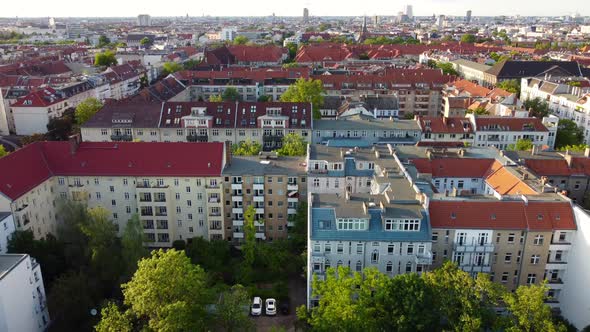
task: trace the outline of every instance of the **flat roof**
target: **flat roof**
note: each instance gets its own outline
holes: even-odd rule
[[[13,269],[23,260],[29,255],[25,254],[1,254],[0,257],[0,280],[5,276]]]
[[[228,175],[281,175],[290,175],[294,174],[299,175],[306,175],[305,157],[280,157],[276,159],[263,159],[257,156],[245,157],[247,156],[232,156],[231,163],[227,165],[221,174]]]

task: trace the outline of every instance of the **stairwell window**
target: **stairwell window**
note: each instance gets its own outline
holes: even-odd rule
[[[371,263],[376,264],[378,263],[379,259],[379,254],[378,250],[374,250],[371,255]]]

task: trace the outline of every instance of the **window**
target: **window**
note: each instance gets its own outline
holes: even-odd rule
[[[371,255],[371,263],[376,264],[378,263],[379,258],[379,254],[378,250],[373,250],[372,254]]]
[[[512,253],[506,253],[505,258],[505,263],[511,263],[512,255]]]
[[[65,178],[61,177],[59,178],[58,179],[58,184],[60,185],[64,185],[65,183]]]
[[[337,248],[337,252],[338,254],[342,254],[343,252],[343,245],[342,243],[338,243]]]
[[[321,250],[321,245],[319,243],[315,243],[314,246],[314,247],[313,251],[317,253],[319,253]]]
[[[405,272],[407,273],[411,273],[412,271],[412,265],[409,261],[406,265],[406,267]]]
[[[457,233],[457,241],[458,245],[464,245],[466,241],[466,236],[467,234],[462,232],[458,232],[460,233]]]
[[[386,272],[388,273],[392,273],[393,271],[393,263],[390,261],[389,261],[386,266]]]
[[[508,243],[514,243],[515,239],[515,234],[513,233],[509,233],[508,236]]]
[[[409,244],[407,247],[407,255],[413,255],[414,251],[414,246],[413,244]]]
[[[359,272],[362,270],[362,265],[361,261],[357,261],[356,266],[356,271]]]
[[[318,178],[314,178],[313,181],[313,187],[317,187],[315,188],[319,187],[320,183],[319,179]]]
[[[356,248],[356,253],[359,254],[363,254],[363,244],[361,243],[357,243]]]
[[[340,230],[367,230],[368,226],[368,219],[346,218],[338,218],[337,221],[337,229]]]
[[[536,255],[532,255],[531,258],[530,262],[534,265],[539,264],[540,260],[540,255],[534,254]]]
[[[433,232],[432,235],[432,242],[437,242],[438,238],[438,234],[437,232]]]
[[[534,245],[543,245],[544,237],[543,235],[537,235],[535,236],[533,241]]]
[[[327,253],[331,253],[331,245],[330,243],[326,243],[324,246],[324,252]],[[278,227],[281,228],[281,226]]]
[[[478,244],[480,245],[484,245],[488,243],[488,233],[479,233],[478,238]]]
[[[527,284],[534,284],[536,281],[536,274],[532,274],[532,273],[527,275]]]
[[[393,244],[389,244],[387,250],[388,255],[393,255],[395,250],[395,246]]]
[[[501,282],[503,283],[507,283],[509,274],[508,272],[504,272],[502,273]]]

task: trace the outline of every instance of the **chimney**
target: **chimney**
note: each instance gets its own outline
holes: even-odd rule
[[[350,200],[350,193],[347,189],[345,192],[345,200],[348,201]]]
[[[445,116],[443,116],[442,119],[444,125],[447,126],[447,117]]]
[[[75,154],[79,146],[80,142],[80,136],[79,134],[75,134],[68,137],[69,144],[70,146],[70,152],[73,156]]]
[[[537,146],[535,145],[534,144],[531,150],[531,155],[534,156],[537,152]]]
[[[232,142],[230,141],[226,141],[225,144],[225,153],[226,165],[231,165],[232,157]]]
[[[522,176],[523,181],[524,180],[528,180],[529,176],[528,173],[523,173]]]
[[[570,156],[569,150],[566,150],[566,152],[564,156],[564,160],[565,159],[567,163],[570,168],[572,167],[572,161],[573,163],[572,156],[571,154]]]
[[[457,188],[455,187],[454,186],[451,193],[451,197],[457,197],[459,196],[459,192]]]
[[[584,156],[588,158],[589,156],[590,158],[590,148],[586,148],[584,152]]]

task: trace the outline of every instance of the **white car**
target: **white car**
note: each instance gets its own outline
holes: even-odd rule
[[[251,308],[251,315],[256,316],[260,316],[262,313],[262,299],[259,297],[254,297]]]
[[[272,298],[268,298],[270,299],[266,299],[265,304],[265,314],[271,316],[276,315],[277,310],[276,305],[276,300]]]

